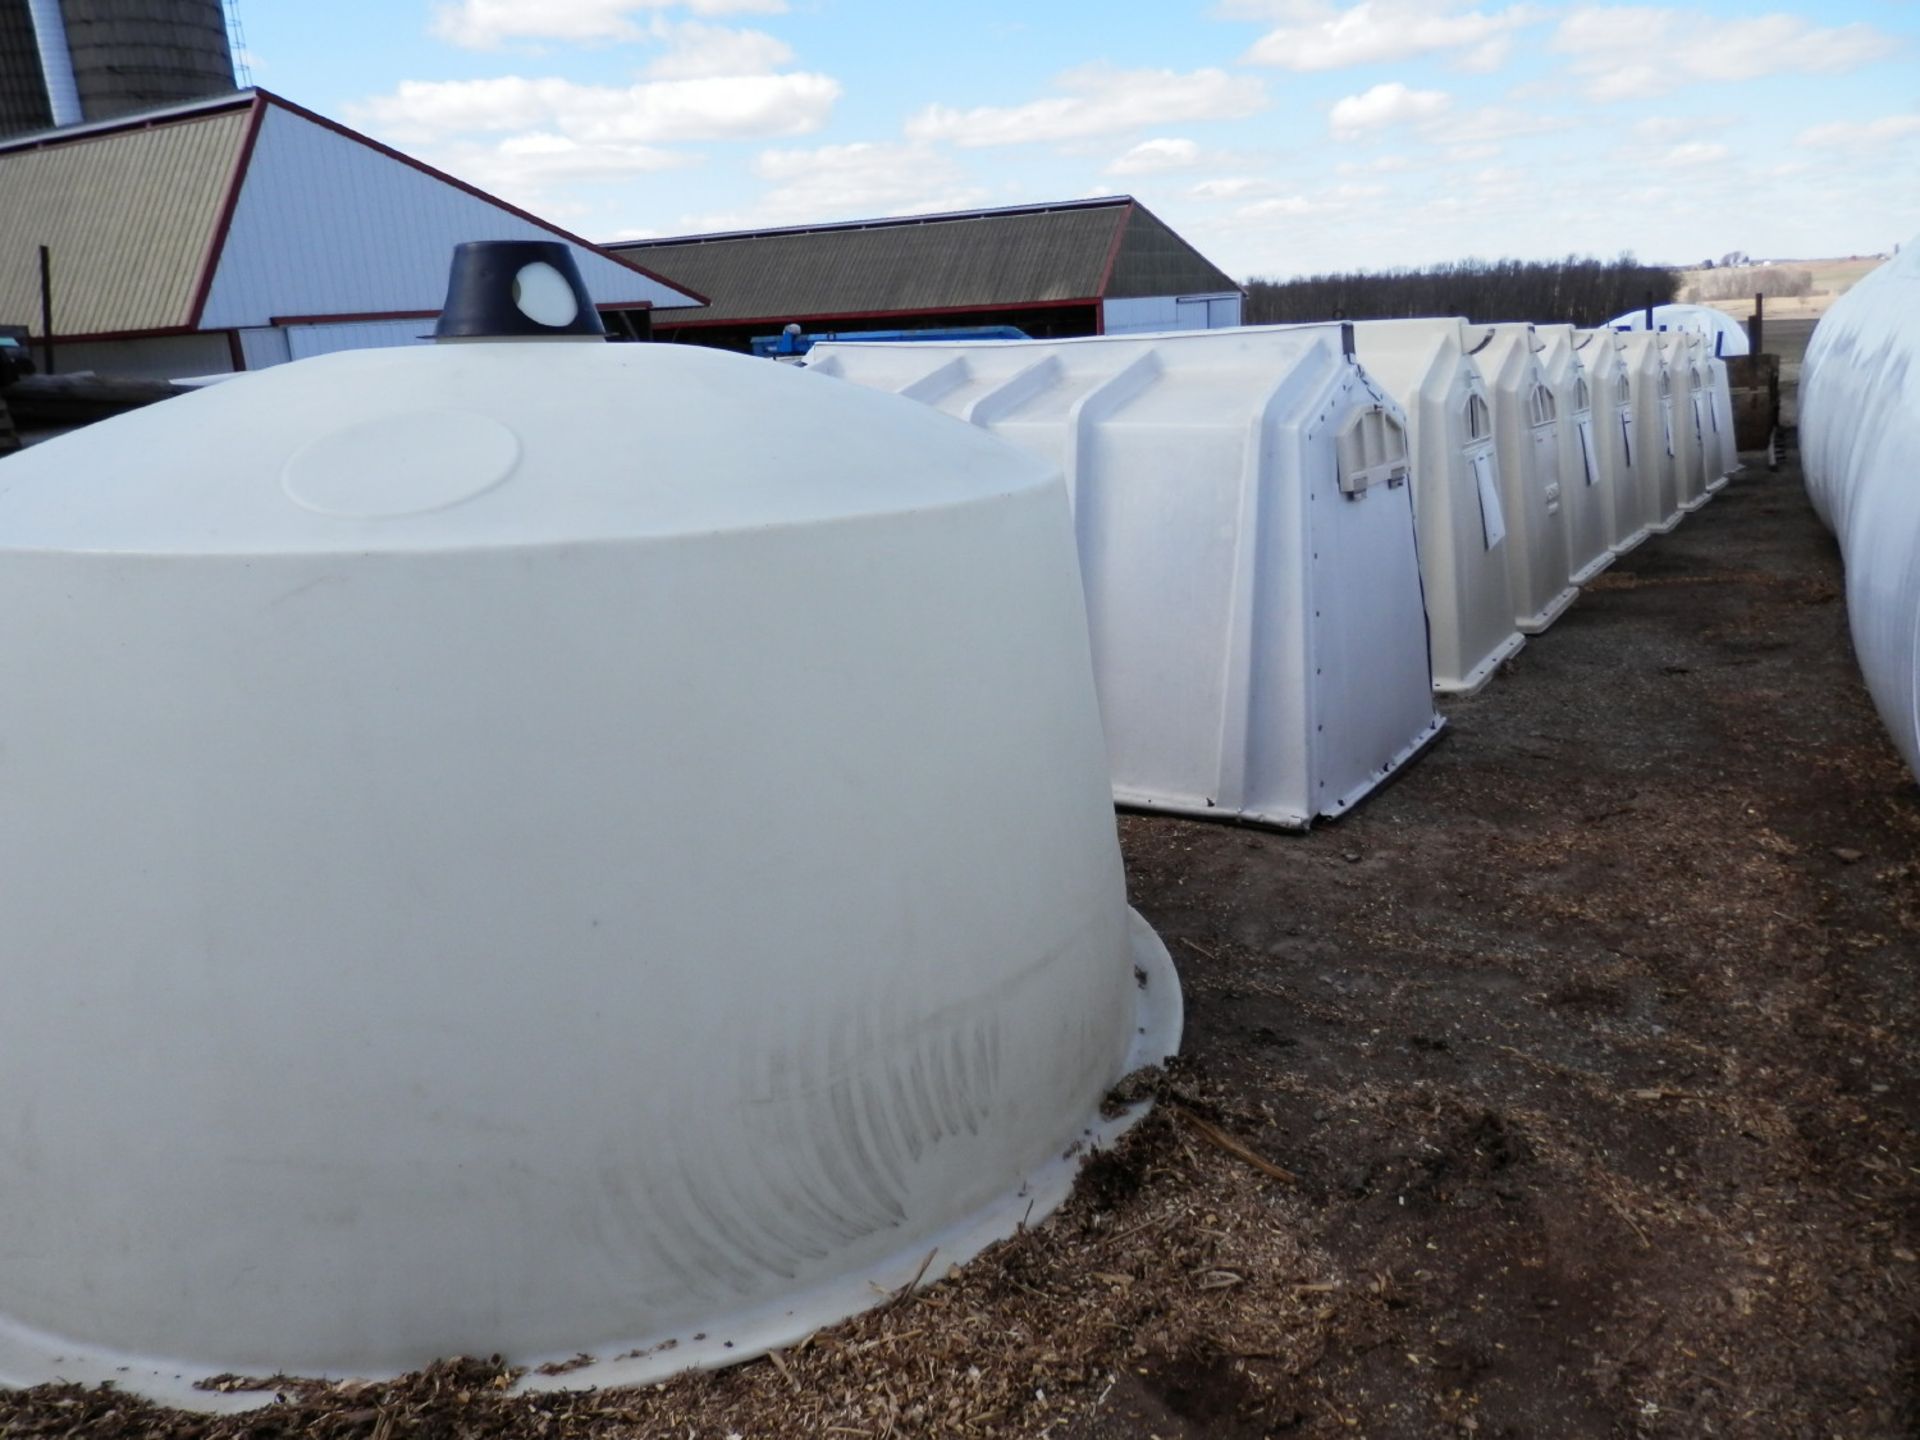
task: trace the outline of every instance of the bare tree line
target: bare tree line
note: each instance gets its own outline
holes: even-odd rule
[[[1813,276],[1811,270],[1769,266],[1743,268],[1715,269],[1694,274],[1686,286],[1683,298],[1689,301],[1735,300],[1762,294],[1769,298],[1800,297],[1813,292]]]
[[[1676,299],[1680,276],[1669,268],[1642,264],[1627,254],[1613,260],[1573,256],[1558,261],[1464,260],[1422,268],[1316,275],[1289,281],[1254,278],[1247,283],[1246,323],[1303,323],[1341,319],[1373,319],[1458,315],[1482,322],[1525,321],[1595,326],[1648,303],[1662,304]]]

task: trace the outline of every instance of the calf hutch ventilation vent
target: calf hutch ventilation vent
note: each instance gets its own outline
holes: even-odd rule
[[[476,342],[343,353],[268,369],[65,436],[8,461],[0,513],[0,660],[35,681],[0,691],[12,790],[0,816],[8,995],[0,1020],[6,1244],[0,1247],[0,1380],[104,1382],[194,1406],[234,1401],[190,1388],[215,1372],[389,1376],[451,1353],[594,1362],[528,1385],[630,1384],[784,1345],[968,1257],[1059,1203],[1085,1150],[1126,1122],[1100,1118],[1114,1081],[1175,1047],[1180,1000],[1164,948],[1126,906],[1066,494],[1054,467],[911,403],[762,362],[691,347]],[[548,330],[562,321],[564,287],[521,269],[520,305]]]
[[[1488,340],[1472,354],[1492,401],[1495,438],[1508,520],[1509,542],[1506,550],[1516,625],[1522,632],[1537,633],[1549,627],[1577,597],[1577,587],[1572,584],[1567,522],[1564,514],[1566,484],[1561,473],[1559,410],[1540,356],[1544,346],[1532,324],[1503,324],[1488,327]]]
[[[1354,326],[1357,354],[1368,375],[1405,409],[1414,464],[1420,564],[1430,628],[1434,689],[1453,694],[1476,692],[1525,642],[1515,625],[1506,558],[1506,514],[1487,392],[1467,352],[1486,335],[1458,318],[1366,321]]]
[[[810,352],[810,371],[911,397],[1005,438],[1067,475],[1115,799],[1122,804],[1294,828],[1346,811],[1435,737],[1443,722],[1433,708],[1403,413],[1352,362],[1338,325],[1003,343],[825,343]]]
[[[1920,778],[1920,485],[1916,485],[1916,457],[1920,457],[1920,239],[1856,283],[1819,321],[1807,350],[1801,387],[1800,443],[1809,494],[1817,512],[1834,533],[1843,552],[1851,636],[1868,688],[1908,767]]]

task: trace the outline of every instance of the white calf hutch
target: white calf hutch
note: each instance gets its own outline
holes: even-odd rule
[[[809,379],[848,381],[908,396],[1004,438],[1065,472],[1070,491],[1115,799],[1122,804],[1294,828],[1343,813],[1437,735],[1403,414],[1345,354],[1342,326],[1309,326],[1130,337],[988,343],[826,343],[812,349]]]
[[[1710,423],[1713,462],[1709,469],[1708,491],[1719,491],[1740,468],[1732,409],[1729,371],[1725,359],[1718,355],[1710,355],[1702,362],[1709,395],[1707,416]]]
[[[1505,551],[1508,540],[1490,403],[1467,349],[1484,339],[1485,331],[1456,318],[1358,322],[1353,328],[1361,366],[1406,410],[1414,469],[1415,509],[1436,691],[1457,694],[1476,692],[1526,641],[1515,625]]]
[[[35,682],[0,692],[11,787],[0,817],[9,1002],[0,1008],[0,1148],[9,1157],[0,1277],[0,1382],[101,1381],[187,1405],[267,1402],[192,1389],[213,1372],[387,1376],[452,1353],[596,1362],[531,1385],[631,1384],[783,1345],[973,1254],[1061,1201],[1115,1079],[1174,1047],[1180,1002],[1164,949],[1126,908],[1066,493],[1053,466],[917,405],[794,370],[689,346],[480,343],[349,352],[275,367],[57,439],[8,460],[0,510],[0,659]],[[1357,499],[1315,483],[1329,570],[1353,580],[1326,628],[1277,637],[1237,584],[1223,643],[1315,644],[1334,694],[1385,669],[1370,624],[1407,517],[1382,412],[1330,363],[1301,378],[1319,408],[1277,401],[1260,443],[1303,429],[1368,448]],[[607,416],[647,438],[644,457],[604,439]],[[1401,520],[1348,545],[1340,537],[1395,508]],[[1244,718],[1292,698],[1237,693]],[[1223,546],[1244,578],[1254,546]]]
[[[1540,360],[1541,342],[1531,324],[1504,324],[1488,327],[1488,341],[1472,354],[1492,401],[1495,439],[1508,524],[1507,556],[1516,624],[1523,632],[1536,633],[1549,627],[1577,597],[1578,589],[1572,584],[1560,458],[1558,407]]]
[[[1670,376],[1675,435],[1675,494],[1682,512],[1696,511],[1711,498],[1707,488],[1709,431],[1706,409],[1705,378],[1701,370],[1699,337],[1688,331],[1668,331],[1660,336]]]
[[[1535,327],[1543,346],[1540,357],[1558,412],[1558,466],[1561,477],[1562,515],[1565,521],[1572,583],[1584,584],[1613,562],[1613,517],[1612,478],[1601,462],[1595,430],[1596,401],[1592,384],[1575,344],[1572,325],[1550,325]]]
[[[1657,332],[1620,332],[1634,410],[1635,458],[1641,497],[1641,512],[1651,532],[1670,533],[1681,516],[1676,474],[1676,427],[1671,378],[1666,358]]]
[[[1635,421],[1630,378],[1621,337],[1611,329],[1577,330],[1574,342],[1587,371],[1594,421],[1593,433],[1612,508],[1610,531],[1612,548],[1616,557],[1634,549],[1651,533],[1640,491],[1640,478],[1636,467]]]

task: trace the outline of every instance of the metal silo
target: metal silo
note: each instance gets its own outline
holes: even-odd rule
[[[235,89],[233,61],[229,47],[226,16],[221,0],[61,0],[73,73],[86,119],[99,120],[154,106],[226,93]]]
[[[108,119],[149,108],[230,93],[237,87],[223,0],[0,0],[0,136]]]

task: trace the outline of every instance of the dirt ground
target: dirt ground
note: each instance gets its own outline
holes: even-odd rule
[[[0,1436],[699,1437],[974,1435],[1088,1440],[1208,1437],[1891,1437],[1920,1435],[1920,1093],[1914,972],[1920,949],[1920,791],[1898,762],[1862,691],[1849,647],[1837,556],[1789,468],[1740,477],[1706,510],[1624,558],[1478,698],[1449,706],[1451,734],[1399,781],[1342,822],[1300,838],[1154,817],[1121,821],[1133,900],[1171,946],[1186,988],[1188,1038],[1152,1118],[1118,1150],[1096,1158],[1064,1212],[934,1286],[776,1357],[639,1391],[515,1397],[500,1362],[454,1362],[392,1385],[269,1384],[285,1398],[254,1414],[216,1419],[155,1410],[112,1393],[53,1386],[0,1398]]]

